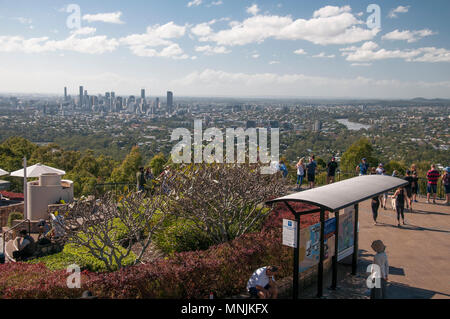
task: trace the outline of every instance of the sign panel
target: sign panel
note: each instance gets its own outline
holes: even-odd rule
[[[302,272],[319,263],[320,255],[320,230],[322,224],[318,223],[307,228],[301,230],[300,235],[300,245],[299,258],[300,264],[299,271]],[[331,258],[334,254],[335,242],[335,236],[333,235],[324,241],[324,260]],[[332,221],[330,221],[328,226],[331,230]],[[325,223],[325,232],[327,227]],[[332,235],[329,232],[328,235]]]
[[[295,248],[297,248],[297,235],[296,237],[297,231],[297,226],[298,226],[296,221],[289,220],[287,219],[283,219],[282,245],[283,243],[283,245]]]
[[[339,245],[338,261],[339,261],[353,253],[354,249],[354,206],[350,206],[342,210],[343,214],[339,216],[339,240],[338,247]]]

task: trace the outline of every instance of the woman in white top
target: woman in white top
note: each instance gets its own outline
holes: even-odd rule
[[[304,158],[301,158],[297,164],[296,163],[297,173],[297,189],[300,190],[303,182],[303,179],[305,175],[305,171]]]
[[[386,286],[388,279],[389,269],[389,265],[387,256],[385,252],[386,247],[381,240],[375,240],[371,246],[376,253],[373,264],[379,267],[372,267],[372,275],[374,279],[375,287],[371,292],[371,299],[386,299]],[[379,281],[376,280],[379,278]]]

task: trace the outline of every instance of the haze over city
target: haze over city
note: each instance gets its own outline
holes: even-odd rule
[[[90,95],[112,91],[119,95],[137,94],[139,88],[147,88],[147,95],[164,96],[169,89],[179,96],[270,97],[412,98],[450,98],[450,61],[448,12],[450,5],[449,1],[434,1],[432,7],[421,1],[385,1],[378,3],[380,10],[379,27],[365,23],[374,12],[368,12],[369,1],[351,1],[331,4],[325,1],[234,1],[194,0],[130,2],[109,1],[105,2],[76,1],[79,11],[79,26],[76,17],[77,11],[67,3],[48,1],[2,1],[0,17],[0,93],[34,93],[62,95],[62,87],[67,86],[69,94],[76,95],[80,85],[90,88]]]

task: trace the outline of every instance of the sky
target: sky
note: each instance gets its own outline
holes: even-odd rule
[[[450,98],[450,0],[421,1],[373,0],[334,1],[310,0],[177,0],[79,1],[69,2],[48,0],[10,1],[0,0],[0,93],[41,93],[62,94],[66,85],[70,94],[76,95],[81,84],[91,94],[103,94],[112,90],[118,95],[140,94],[140,89],[145,88],[148,96],[162,96],[170,89],[176,96],[243,97],[390,98]]]

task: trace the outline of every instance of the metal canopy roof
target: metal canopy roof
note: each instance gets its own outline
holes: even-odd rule
[[[337,211],[341,209],[379,195],[398,187],[407,185],[409,183],[402,179],[394,177],[382,175],[366,175],[353,178],[316,188],[292,194],[265,202],[268,204],[279,202],[303,202],[311,204],[330,211]]]

